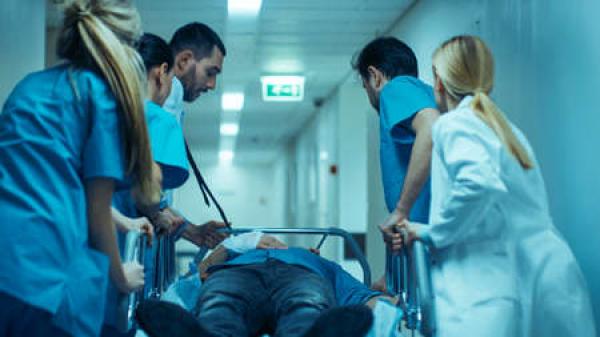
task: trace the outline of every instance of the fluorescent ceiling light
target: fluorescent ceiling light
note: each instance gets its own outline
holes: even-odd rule
[[[304,76],[290,76],[286,75],[278,76],[280,75],[275,75],[273,76],[262,76],[261,78],[261,82],[265,83],[266,81],[267,83],[284,84],[290,83],[297,84],[304,84],[305,78]]]
[[[304,97],[304,86],[305,78],[302,76],[261,76],[263,100],[266,101],[302,101]]]
[[[228,0],[228,11],[229,15],[251,15],[256,16],[259,12],[262,4],[262,0]]]
[[[224,150],[226,151],[220,151],[219,154],[219,158],[221,162],[230,162],[232,161],[234,156],[234,152],[232,151]]]
[[[242,110],[244,103],[244,95],[243,93],[235,92],[231,92],[229,93],[224,93],[222,96],[222,109],[226,111],[238,111]]]
[[[235,123],[224,123],[220,125],[220,134],[224,136],[234,136],[238,134],[239,130],[239,125]]]

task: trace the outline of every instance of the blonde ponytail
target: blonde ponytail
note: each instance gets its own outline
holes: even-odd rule
[[[531,169],[534,165],[527,152],[514,133],[510,125],[504,115],[494,102],[489,97],[485,92],[477,92],[471,103],[472,108],[476,113],[496,134],[508,149],[516,158],[524,169]]]
[[[514,133],[511,126],[505,116],[489,96],[493,86],[494,74],[494,66],[492,54],[482,40],[473,36],[457,36],[446,41],[434,52],[433,63],[436,74],[440,79],[449,97],[453,100],[458,102],[467,95],[474,95],[471,105],[477,116],[483,120],[495,133],[524,169],[531,169],[534,165],[529,155]]]
[[[98,71],[108,83],[115,98],[124,123],[122,130],[124,142],[125,155],[127,159],[127,171],[134,179],[135,188],[139,189],[142,198],[138,201],[145,204],[157,203],[160,196],[160,184],[153,179],[152,168],[153,161],[144,112],[143,95],[145,91],[145,74],[142,62],[133,45],[141,35],[141,25],[139,15],[129,1],[117,0],[76,0],[66,6],[64,24],[59,39],[58,51],[60,56],[67,59],[78,66]]]

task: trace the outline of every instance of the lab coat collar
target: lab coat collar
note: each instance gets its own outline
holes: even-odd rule
[[[473,96],[472,95],[468,95],[463,98],[459,104],[456,109],[460,109],[468,107],[468,106],[471,102],[473,100]]]

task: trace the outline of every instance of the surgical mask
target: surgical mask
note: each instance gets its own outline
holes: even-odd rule
[[[171,91],[163,106],[163,109],[172,114],[176,119],[180,126],[182,124],[184,103],[183,102],[183,88],[182,84],[178,78],[174,77],[173,78]]]

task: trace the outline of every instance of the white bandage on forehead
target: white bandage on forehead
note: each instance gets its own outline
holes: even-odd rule
[[[223,245],[226,249],[234,251],[238,253],[244,253],[248,251],[256,248],[261,238],[264,234],[259,231],[254,231],[252,232],[246,233],[235,236],[231,236],[223,241]]]

